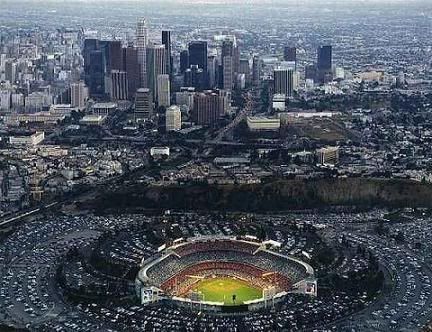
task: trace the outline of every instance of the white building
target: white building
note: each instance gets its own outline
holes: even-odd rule
[[[254,131],[277,131],[280,129],[280,125],[281,123],[279,118],[275,118],[260,116],[248,116],[247,119],[247,123],[249,130]]]
[[[170,148],[168,147],[152,147],[150,150],[150,155],[153,157],[169,156],[170,154]]]
[[[166,131],[176,131],[181,129],[181,112],[179,106],[175,105],[174,105],[170,107],[169,107],[166,112]]]
[[[273,99],[272,108],[279,112],[281,112],[285,111],[286,107],[286,95],[284,94],[275,94],[274,96],[273,94]]]
[[[33,146],[37,145],[43,141],[44,139],[44,132],[35,132],[34,134],[26,136],[13,136],[9,137],[9,143],[12,145],[29,145]]]
[[[317,152],[318,163],[322,165],[334,165],[338,163],[339,161],[339,147],[326,147],[319,149],[315,152]]]
[[[92,113],[98,115],[107,116],[114,113],[117,107],[117,105],[116,103],[108,102],[106,103],[97,103],[92,106]]]

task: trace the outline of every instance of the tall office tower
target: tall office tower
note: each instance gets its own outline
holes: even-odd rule
[[[15,83],[15,82],[17,78],[17,64],[14,60],[10,59],[5,61],[5,79],[11,83]]]
[[[232,90],[234,79],[234,52],[235,44],[233,40],[227,40],[229,39],[223,41],[222,46],[222,52],[221,56],[222,60],[222,88],[226,90]]]
[[[108,75],[111,70],[122,70],[123,64],[123,54],[122,45],[121,41],[109,41],[108,45],[109,57],[109,62],[107,63],[107,67],[108,73]]]
[[[136,91],[135,98],[135,110],[134,115],[136,123],[137,122],[143,121],[151,118],[153,114],[153,111],[152,94],[149,88],[140,88]]]
[[[127,73],[124,71],[115,70],[111,70],[111,87],[110,94],[111,100],[115,101],[120,100],[126,100],[128,97],[128,84]]]
[[[208,58],[208,79],[209,85],[211,88],[215,87],[217,82],[216,79],[217,78],[218,62],[216,56],[212,55],[209,55]]]
[[[234,64],[234,60],[232,56],[224,56],[223,59],[223,87],[222,87],[224,90],[231,91],[233,86],[234,78],[234,72],[233,68]]]
[[[96,39],[85,39],[84,42],[83,55],[84,61],[84,65],[85,83],[86,83],[88,87],[90,83],[90,53],[99,49],[99,41]]]
[[[253,57],[252,74],[252,83],[254,86],[258,86],[260,84],[261,70],[262,62],[261,64],[261,59],[257,56],[256,55]]]
[[[332,68],[332,46],[322,46],[318,48],[317,57],[317,66],[319,70],[331,70]]]
[[[297,51],[296,47],[288,47],[288,46],[284,48],[284,61],[288,62],[292,62],[296,63],[297,61]]]
[[[0,72],[5,70],[5,64],[7,56],[6,54],[2,53],[0,55]]]
[[[170,107],[170,78],[168,74],[162,74],[157,76],[157,88],[158,94],[157,96],[158,106]]]
[[[245,83],[248,87],[251,83],[251,70],[250,66],[249,59],[240,59],[239,69],[239,73],[245,75]]]
[[[138,53],[136,48],[132,46],[127,47],[122,50],[124,54],[123,59],[124,60],[123,69],[127,73],[128,87],[128,100],[132,100],[140,83],[140,76],[138,60]]]
[[[291,68],[283,68],[279,67],[274,69],[274,87],[273,94],[281,94],[287,97],[292,97],[296,88],[296,77],[295,71]]]
[[[318,82],[321,83],[325,83],[329,82],[333,80],[332,63],[332,46],[322,46],[318,48],[317,54],[317,58]]]
[[[171,31],[164,30],[163,32],[162,30],[162,43],[165,47],[166,53],[166,72],[170,77],[171,79],[172,75],[172,69],[173,63],[171,47]]]
[[[166,131],[176,131],[181,129],[181,114],[180,107],[176,105],[173,105],[166,110],[165,118],[166,120],[165,127],[166,125]]]
[[[89,92],[91,96],[103,96],[105,93],[105,69],[104,56],[103,52],[99,50],[90,51],[89,81]]]
[[[188,50],[184,50],[180,52],[180,73],[182,73],[182,74],[190,67],[189,64],[189,54]]]
[[[204,82],[205,78],[204,74],[203,69],[199,68],[198,65],[191,65],[189,69],[187,69],[184,73],[184,86],[189,87],[193,87],[197,90],[199,91],[203,89],[204,87]]]
[[[80,109],[80,110],[85,108],[85,102],[88,96],[88,92],[84,82],[75,82],[77,83],[72,83],[70,88],[71,92],[71,105],[72,107]]]
[[[142,18],[137,21],[136,38],[136,43],[138,60],[140,75],[140,87],[146,87],[148,82],[147,77],[146,51],[146,48],[148,44],[148,35],[147,24],[146,19]]]
[[[207,87],[207,72],[208,70],[207,65],[208,57],[207,42],[205,41],[195,41],[190,43],[188,48],[189,54],[189,66],[196,65],[203,70],[204,80],[204,87]]]
[[[5,111],[9,111],[12,105],[11,94],[11,92],[7,90],[5,91],[1,91],[0,89],[0,110]]]
[[[226,96],[218,91],[213,91],[209,90],[201,93],[196,93],[194,97],[193,108],[191,114],[192,120],[196,123],[200,125],[215,125],[219,119],[221,115],[225,114],[226,100]]]
[[[148,82],[147,86],[152,92],[154,100],[155,102],[158,98],[158,94],[157,77],[162,74],[166,74],[166,60],[165,49],[164,45],[149,45],[147,48],[147,76]]]
[[[305,66],[305,79],[312,80],[316,80],[317,76],[317,67],[314,65],[309,65]]]

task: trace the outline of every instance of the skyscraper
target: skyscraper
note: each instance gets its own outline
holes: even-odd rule
[[[252,82],[254,86],[258,86],[260,82],[261,72],[261,67],[262,65],[261,60],[256,54],[253,58],[252,78]]]
[[[196,65],[203,70],[204,80],[204,85],[207,86],[207,72],[208,70],[207,65],[208,57],[207,42],[205,41],[195,41],[190,43],[188,48],[189,54],[189,66],[194,65]]]
[[[84,42],[83,54],[84,62],[84,66],[85,82],[89,87],[90,81],[90,54],[91,52],[99,49],[99,41],[96,39],[85,39]]]
[[[227,55],[223,57],[223,89],[228,91],[232,90],[233,83],[234,79],[234,74],[233,65],[234,65],[232,56]]]
[[[187,69],[184,73],[184,85],[187,87],[193,87],[197,90],[202,90],[204,87],[204,81],[205,77],[204,74],[203,69],[199,68],[198,65],[191,65],[189,69]]]
[[[165,47],[166,61],[166,72],[170,77],[171,79],[172,75],[172,61],[171,42],[171,31],[165,30],[163,31],[162,32],[162,43]]]
[[[233,40],[227,40],[229,39],[223,41],[222,46],[222,55],[221,53],[222,61],[222,68],[223,66],[222,73],[223,77],[222,81],[223,83],[222,88],[225,90],[232,90],[234,79],[234,51],[235,45]]]
[[[140,84],[140,73],[139,69],[140,69],[138,62],[138,53],[136,48],[132,46],[127,47],[122,50],[124,54],[123,59],[124,60],[123,69],[127,73],[128,87],[128,99],[132,100],[136,92],[136,91]]]
[[[250,85],[251,83],[251,70],[249,62],[249,59],[240,59],[239,73],[245,75],[245,81],[246,85]]]
[[[211,90],[200,93],[196,93],[194,97],[193,108],[191,114],[192,118],[194,122],[200,125],[215,125],[219,119],[221,115],[225,113],[227,105],[227,99],[229,95],[222,91],[209,91]]]
[[[296,75],[295,71],[291,68],[284,68],[281,67],[274,69],[274,94],[281,94],[287,97],[292,97],[295,89],[296,89],[296,79],[295,75]]]
[[[75,108],[82,109],[84,109],[85,105],[85,102],[88,96],[87,88],[86,87],[84,83],[85,82],[77,82],[71,84],[71,106]]]
[[[189,67],[189,54],[188,50],[182,50],[180,54],[180,72],[183,74]]]
[[[208,79],[209,85],[211,88],[215,87],[216,83],[217,72],[218,68],[218,63],[217,59],[215,55],[209,55],[208,58]]]
[[[170,106],[170,79],[168,74],[162,74],[157,76],[157,92],[158,92],[157,96],[158,106],[162,106],[166,107]]]
[[[175,105],[173,105],[166,110],[165,118],[166,122],[165,123],[166,131],[173,131],[180,130],[181,128],[181,112],[179,106]]]
[[[122,70],[123,60],[123,53],[121,41],[111,41],[108,43],[109,57],[109,61],[107,64],[107,69],[108,71],[115,70]]]
[[[111,86],[110,95],[111,99],[115,101],[120,100],[126,100],[128,97],[128,86],[127,73],[124,71],[115,70],[111,70]]]
[[[318,82],[321,83],[325,83],[329,82],[333,80],[332,67],[332,46],[322,46],[318,48],[317,54],[317,58]]]
[[[332,46],[322,46],[318,48],[317,55],[317,64],[318,70],[331,70],[332,68]]]
[[[90,52],[89,60],[90,62],[88,72],[89,70],[88,81],[89,91],[90,95],[95,96],[101,96],[105,94],[105,58],[103,52],[100,50],[95,50]]]
[[[297,51],[296,47],[290,47],[288,46],[284,48],[284,61],[291,62],[296,62],[297,60]]]
[[[147,87],[151,90],[153,95],[154,101],[156,101],[158,97],[158,92],[157,77],[162,74],[166,74],[166,60],[165,49],[164,45],[149,45],[147,48],[147,76],[148,82]]]
[[[153,114],[152,94],[151,93],[150,89],[146,88],[139,88],[136,93],[135,98],[135,110],[134,115],[136,123],[137,122],[143,121],[151,118]]]
[[[17,76],[17,64],[14,60],[10,59],[5,62],[5,77],[6,81],[8,81],[12,83],[15,83]]]
[[[136,36],[136,42],[138,61],[140,76],[140,87],[147,87],[147,76],[146,53],[146,48],[148,44],[148,35],[147,24],[146,19],[140,18],[137,23]]]

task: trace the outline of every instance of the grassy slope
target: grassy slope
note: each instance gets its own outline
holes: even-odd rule
[[[349,178],[347,179],[296,180],[278,180],[270,183],[253,185],[233,185],[215,186],[201,185],[158,187],[132,186],[113,192],[105,192],[92,204],[99,210],[133,208],[182,209],[194,210],[198,209],[205,210],[264,211],[279,211],[291,209],[324,207],[331,206],[356,206],[371,207],[375,206],[398,207],[432,207],[432,185],[404,180],[369,179],[361,178]]]

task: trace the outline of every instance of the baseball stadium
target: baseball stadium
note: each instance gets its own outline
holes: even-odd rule
[[[316,296],[317,286],[313,268],[308,264],[296,258],[278,253],[277,248],[281,245],[275,241],[268,241],[262,242],[251,236],[243,237],[203,237],[187,239],[178,239],[169,245],[164,245],[160,247],[157,254],[146,260],[142,261],[141,267],[136,279],[136,291],[141,303],[146,305],[162,301],[166,301],[195,310],[219,313],[231,313],[252,311],[273,306],[291,293],[300,293]]]

